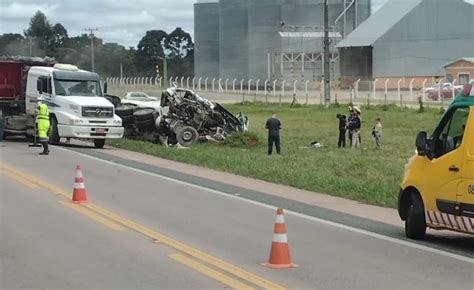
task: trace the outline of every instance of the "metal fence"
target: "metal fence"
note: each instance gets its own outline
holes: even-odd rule
[[[109,87],[128,89],[152,88],[161,89],[171,86],[175,86],[200,92],[218,93],[242,96],[242,100],[247,101],[256,100],[274,101],[280,101],[289,99],[293,101],[303,97],[305,103],[323,103],[322,97],[324,93],[322,84],[324,79],[318,81],[300,80],[274,80],[248,79],[229,79],[202,77],[177,76],[165,80],[161,77],[134,77],[106,78]],[[437,104],[442,105],[450,102],[457,93],[462,90],[461,86],[456,86],[456,80],[446,84],[439,78],[434,85],[431,79],[418,80],[406,78],[390,78],[368,81],[357,80],[347,89],[340,89],[338,80],[331,83],[332,90],[331,97],[333,101],[363,102],[399,104],[400,106],[421,101],[427,104]]]

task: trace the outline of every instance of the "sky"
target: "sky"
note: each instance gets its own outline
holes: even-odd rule
[[[193,5],[197,0],[15,0],[0,0],[0,34],[9,33],[22,33],[29,25],[29,21],[36,11],[41,10],[47,17],[51,24],[61,23],[68,31],[69,36],[77,36],[85,32],[84,28],[98,28],[95,34],[106,42],[115,42],[127,47],[132,46],[136,47],[139,41],[144,35],[147,30],[159,29],[170,32],[176,27],[180,27],[193,35]],[[373,12],[380,8],[387,0],[372,0]]]

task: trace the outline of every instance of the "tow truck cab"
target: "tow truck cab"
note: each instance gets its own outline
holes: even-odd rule
[[[417,239],[423,239],[427,227],[439,230],[443,229],[471,234],[474,234],[474,87],[469,83],[450,105],[429,138],[426,132],[419,132],[416,139],[417,154],[410,159],[405,167],[405,171],[398,200],[398,211],[401,218],[405,223],[405,233],[408,238]]]

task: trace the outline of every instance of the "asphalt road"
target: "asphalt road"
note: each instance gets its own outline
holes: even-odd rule
[[[420,245],[386,235],[371,232],[370,228],[348,226],[301,214],[287,212],[285,216],[293,259],[301,267],[276,271],[262,266],[268,259],[275,218],[275,208],[260,202],[207,188],[205,184],[193,184],[193,180],[181,181],[137,168],[136,164],[120,164],[78,154],[77,148],[53,147],[51,156],[37,156],[38,148],[28,148],[26,143],[5,142],[0,149],[0,289],[35,288],[90,288],[105,289],[128,288],[132,289],[145,288],[218,289],[231,288],[348,289],[474,289],[474,272],[472,239],[460,235],[449,239],[460,239],[461,250],[453,251],[443,246]],[[69,201],[74,182],[76,164],[81,164],[90,202],[85,205],[73,205]]]

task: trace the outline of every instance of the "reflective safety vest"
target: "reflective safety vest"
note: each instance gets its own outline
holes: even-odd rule
[[[37,120],[48,120],[49,122],[49,110],[47,105],[43,103],[39,105],[38,111]]]

